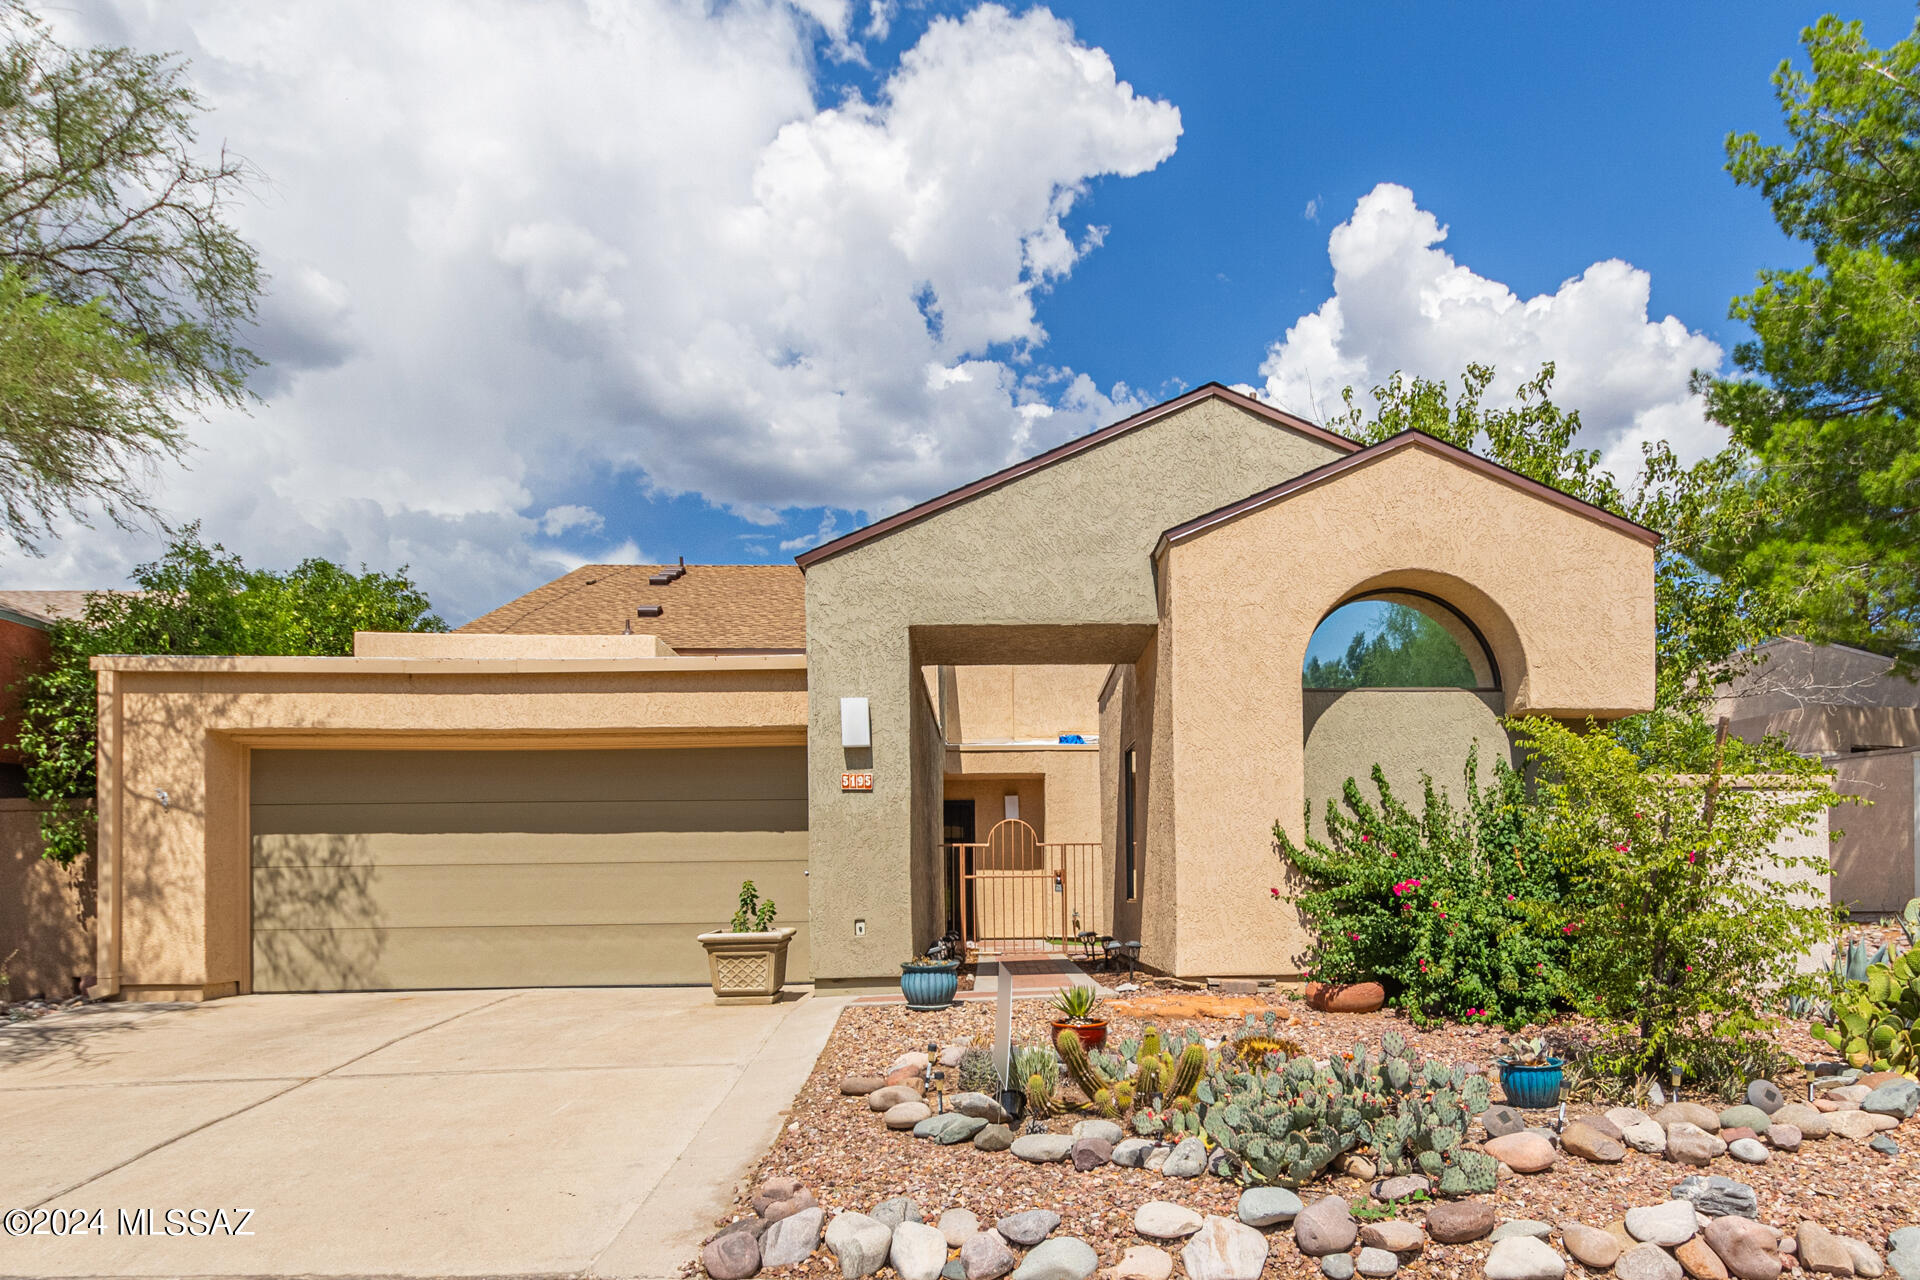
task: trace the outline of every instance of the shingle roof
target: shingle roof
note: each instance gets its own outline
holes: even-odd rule
[[[686,565],[684,575],[665,585],[652,586],[648,578],[678,565],[587,565],[457,628],[462,632],[501,634],[620,634],[630,622],[634,633],[655,635],[676,650],[805,650],[805,580],[796,565]],[[637,616],[640,606],[660,606],[659,616]]]
[[[0,607],[43,622],[78,619],[84,614],[86,597],[93,593],[86,590],[22,590],[0,589]]]

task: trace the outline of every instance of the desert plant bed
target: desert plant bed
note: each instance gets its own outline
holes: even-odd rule
[[[1126,1280],[1147,1249],[1170,1256],[1173,1275],[1194,1274],[1182,1261],[1182,1240],[1151,1239],[1137,1230],[1136,1213],[1155,1201],[1237,1223],[1242,1182],[1208,1173],[1186,1179],[1108,1162],[1081,1171],[1071,1162],[1034,1163],[962,1141],[947,1145],[888,1128],[866,1097],[842,1092],[849,1077],[882,1077],[908,1053],[992,1045],[994,1008],[985,1002],[920,1014],[895,1006],[852,1006],[844,1011],[779,1138],[761,1162],[734,1212],[715,1228],[753,1216],[752,1189],[770,1179],[789,1178],[819,1204],[827,1223],[844,1210],[865,1214],[906,1196],[931,1227],[947,1209],[966,1209],[984,1229],[1009,1216],[1036,1210],[1060,1215],[1048,1239],[1075,1238],[1092,1247],[1101,1274]],[[1497,1223],[1538,1221],[1552,1228],[1548,1246],[1565,1256],[1564,1223],[1619,1232],[1628,1210],[1664,1205],[1687,1175],[1724,1176],[1752,1189],[1757,1218],[1792,1237],[1802,1222],[1865,1242],[1884,1256],[1891,1232],[1920,1224],[1920,1121],[1908,1121],[1882,1136],[1897,1141],[1898,1154],[1885,1154],[1845,1135],[1805,1139],[1792,1151],[1767,1149],[1764,1163],[1748,1164],[1722,1153],[1702,1168],[1629,1148],[1613,1162],[1594,1162],[1557,1146],[1550,1166],[1535,1174],[1502,1171],[1493,1191],[1443,1203],[1484,1203]],[[1137,1040],[1151,1024],[1172,1044],[1193,1035],[1230,1042],[1244,1033],[1246,1014],[1275,1013],[1273,1032],[1315,1059],[1332,1060],[1365,1044],[1377,1055],[1388,1032],[1411,1053],[1495,1080],[1492,1062],[1503,1046],[1498,1028],[1450,1024],[1417,1029],[1391,1010],[1370,1014],[1320,1014],[1282,993],[1227,997],[1150,984],[1147,989],[1105,1002],[1111,1044]],[[1346,1198],[1363,1228],[1379,1217],[1421,1226],[1439,1198],[1382,1204],[1372,1196],[1381,1180],[1343,1161],[1295,1190],[1308,1207],[1329,1194]],[[1397,1255],[1397,1272],[1412,1276],[1482,1276],[1493,1245],[1488,1238],[1447,1244],[1423,1236],[1420,1250]],[[1286,1226],[1267,1227],[1263,1275],[1323,1276],[1337,1271],[1302,1253]],[[1053,1012],[1044,1000],[1014,1005],[1014,1045],[1048,1043]],[[1775,1039],[1785,1058],[1802,1061],[1831,1057],[1800,1023],[1788,1022]],[[1043,1122],[1062,1136],[1095,1115],[1062,1073],[1066,1111]],[[824,1242],[796,1264],[771,1270],[792,1275],[839,1275],[842,1267]],[[1807,1080],[1795,1071],[1770,1076],[1791,1103],[1806,1098]],[[1602,1116],[1610,1102],[1571,1102],[1567,1119]],[[1465,1145],[1484,1149],[1489,1137],[1476,1120]],[[1731,1103],[1685,1092],[1717,1114]],[[1525,1115],[1534,1126],[1552,1125],[1554,1112]],[[1582,1024],[1569,1019],[1552,1030],[1578,1034]],[[949,1067],[946,1089],[958,1093],[957,1068]]]

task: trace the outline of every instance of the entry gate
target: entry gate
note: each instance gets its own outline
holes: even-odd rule
[[[1032,826],[1020,819],[1006,819],[992,827],[983,843],[948,844],[949,889],[957,908],[957,926],[966,944],[990,946],[1002,952],[1062,950],[1088,933],[1105,935],[1108,912],[1100,902],[1098,873],[1102,848],[1098,842],[1040,842]]]

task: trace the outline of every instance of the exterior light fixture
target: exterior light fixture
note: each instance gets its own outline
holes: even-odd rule
[[[864,697],[842,697],[840,701],[842,747],[848,749],[871,748],[871,731],[868,699]]]

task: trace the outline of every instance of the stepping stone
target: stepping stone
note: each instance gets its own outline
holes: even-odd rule
[[[1258,1280],[1265,1265],[1269,1249],[1267,1238],[1260,1232],[1239,1222],[1219,1216],[1208,1216],[1201,1230],[1188,1241],[1181,1254],[1188,1280]]]
[[[1242,1192],[1238,1202],[1237,1215],[1244,1224],[1254,1227],[1263,1227],[1292,1222],[1303,1209],[1303,1203],[1293,1191],[1278,1187],[1251,1187]]]
[[[1088,1280],[1098,1268],[1098,1257],[1090,1244],[1073,1237],[1060,1237],[1047,1240],[1029,1251],[1013,1274],[1014,1280]]]
[[[1134,1228],[1137,1233],[1152,1240],[1166,1241],[1182,1239],[1199,1231],[1203,1225],[1203,1217],[1193,1210],[1168,1201],[1149,1201],[1139,1207],[1134,1214]]]
[[[1566,1264],[1560,1254],[1544,1241],[1532,1236],[1517,1236],[1495,1243],[1483,1266],[1486,1280],[1558,1280],[1566,1274]]]

